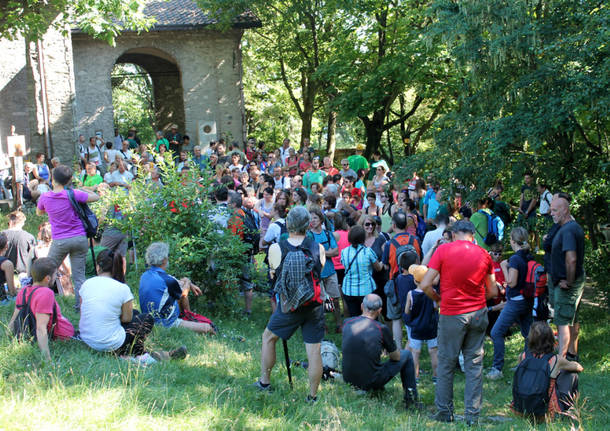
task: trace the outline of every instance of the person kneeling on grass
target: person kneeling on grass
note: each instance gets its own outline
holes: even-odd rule
[[[364,297],[361,307],[363,315],[347,320],[344,325],[342,346],[343,358],[343,377],[346,382],[365,391],[382,389],[396,374],[400,373],[406,409],[412,406],[419,407],[412,353],[396,346],[389,328],[376,320],[382,312],[382,300],[377,294],[369,294]],[[389,361],[381,363],[382,350],[389,352]]]
[[[17,296],[15,310],[8,325],[16,333],[15,327],[17,315],[26,302],[34,316],[36,324],[35,333],[29,334],[34,336],[45,359],[50,362],[51,358],[48,343],[49,339],[70,339],[74,334],[74,326],[61,313],[60,307],[55,300],[53,291],[48,287],[54,279],[57,267],[54,260],[47,258],[41,258],[32,263],[31,274],[34,285],[23,287]]]
[[[105,248],[97,255],[96,262],[98,276],[86,280],[81,289],[81,317],[79,323],[80,337],[88,346],[95,350],[114,353],[119,356],[128,355],[139,356],[145,354],[144,341],[153,329],[154,323],[153,317],[149,314],[140,313],[133,309],[133,295],[128,285],[124,283],[123,255]],[[161,351],[151,352],[150,356],[159,361],[171,359],[183,359],[186,355],[186,347],[183,346],[170,352]]]
[[[176,327],[186,328],[198,333],[215,333],[215,327],[210,320],[191,312],[187,293],[191,292],[196,296],[202,295],[202,290],[185,277],[179,280],[166,273],[169,262],[169,245],[162,242],[156,242],[149,245],[145,255],[146,262],[149,266],[148,270],[142,274],[140,279],[139,294],[140,307],[142,312],[151,314],[154,318],[156,324],[161,325],[167,328]]]

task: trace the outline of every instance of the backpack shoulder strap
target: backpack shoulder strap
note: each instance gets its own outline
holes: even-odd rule
[[[344,274],[347,275],[358,255],[365,247],[363,246],[357,250],[355,254],[347,268]]]

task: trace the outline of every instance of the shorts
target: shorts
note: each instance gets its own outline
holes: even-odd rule
[[[281,306],[278,306],[268,322],[267,329],[277,336],[287,341],[294,333],[298,327],[301,327],[302,336],[305,343],[310,344],[315,344],[319,343],[323,340],[325,332],[324,323],[324,310],[322,305],[308,306],[301,307],[293,312],[285,313],[281,312]]]
[[[337,275],[336,272],[330,276],[326,278],[322,279],[323,288],[327,295],[332,298],[341,298],[341,293],[339,287]]]
[[[418,340],[411,338],[409,338],[409,347],[412,349],[417,350],[421,350],[424,342],[426,342],[428,349],[437,348],[438,346],[438,340],[439,339],[435,338],[428,340]]]
[[[578,311],[584,288],[585,280],[585,274],[575,280],[572,287],[568,289],[564,289],[560,288],[558,282],[554,289],[555,296],[554,305],[555,314],[554,315],[554,323],[558,326],[572,326],[578,322]]]

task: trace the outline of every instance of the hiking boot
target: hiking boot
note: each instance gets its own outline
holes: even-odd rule
[[[257,380],[253,385],[255,388],[262,392],[266,392],[270,393],[274,391],[273,390],[270,383],[265,386],[263,385],[260,380]]]
[[[449,423],[454,421],[454,418],[452,414],[445,413],[438,411],[435,414],[429,415],[429,419],[439,422]]]
[[[187,349],[184,345],[176,349],[170,351],[169,354],[170,358],[174,360],[179,360],[184,359],[187,355]]]
[[[502,378],[504,376],[503,375],[502,371],[492,367],[488,373],[486,374],[486,378],[492,380],[497,380]]]

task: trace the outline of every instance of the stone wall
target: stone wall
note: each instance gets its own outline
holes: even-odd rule
[[[110,75],[117,60],[125,54],[148,54],[174,63],[180,71],[184,104],[184,130],[179,131],[191,136],[193,143],[197,143],[198,130],[202,121],[216,121],[217,136],[242,142],[245,131],[241,75],[242,71],[240,45],[242,30],[233,30],[223,33],[206,30],[190,31],[160,31],[141,34],[126,33],[117,39],[115,48],[84,35],[72,35],[76,93],[75,111],[76,124],[75,137],[80,133],[91,136],[100,129],[106,138],[113,135],[113,116]]]

